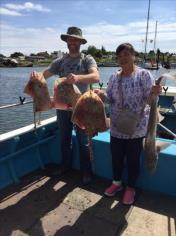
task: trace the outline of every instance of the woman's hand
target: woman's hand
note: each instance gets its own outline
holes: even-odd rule
[[[162,92],[162,86],[160,85],[153,85],[151,90],[151,94],[157,96],[161,94]]]
[[[107,97],[106,93],[104,93],[106,92],[100,89],[94,89],[93,91],[98,95],[103,102],[105,102],[105,100]]]
[[[150,106],[152,102],[155,97],[160,95],[162,91],[162,86],[160,85],[153,85],[151,89],[151,91],[147,101],[147,102]]]

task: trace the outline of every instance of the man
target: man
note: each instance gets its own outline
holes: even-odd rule
[[[69,53],[61,58],[62,59],[57,59],[50,64],[50,65],[43,73],[44,78],[46,79],[54,75],[58,75],[61,77],[66,77],[66,83],[72,84],[76,84],[82,93],[88,90],[88,85],[90,84],[99,82],[99,73],[97,69],[97,65],[95,61],[92,56],[80,53],[80,45],[88,42],[83,38],[82,34],[82,30],[76,27],[69,27],[66,34],[62,34],[60,39],[66,42],[68,47]],[[58,126],[59,124],[61,135],[61,143],[62,159],[62,163],[59,170],[57,174],[61,175],[68,171],[71,167],[72,161],[72,152],[71,141],[73,125],[71,121],[71,111],[57,110]],[[80,160],[80,167],[83,174],[83,183],[86,184],[90,182],[92,177],[91,170],[90,155],[88,147],[88,139],[84,131],[77,127],[76,128],[76,135],[78,142],[79,146]],[[37,73],[33,72],[31,76],[33,78],[37,77]]]

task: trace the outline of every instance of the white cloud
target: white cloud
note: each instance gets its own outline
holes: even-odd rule
[[[142,42],[145,38],[146,28],[146,24],[145,20],[140,22],[135,22],[124,25],[119,25],[109,24],[105,22],[100,23],[93,26],[84,27],[83,31],[90,45],[94,45],[100,48],[103,44],[107,50],[113,50],[121,43],[125,42],[129,42],[133,44],[137,50],[143,51],[144,47]],[[176,52],[175,42],[176,40],[176,23],[164,23],[162,24],[158,24],[157,36],[156,43],[156,47],[161,49],[159,50],[164,51]],[[148,39],[154,39],[155,33],[155,23],[154,21],[150,23],[150,26],[148,35]],[[148,50],[153,49],[153,44],[148,43]]]
[[[22,14],[16,11],[7,9],[5,8],[0,8],[0,14],[3,15],[16,16],[22,16]]]
[[[61,50],[66,51],[67,49],[66,44],[60,40],[60,34],[64,32],[67,26],[61,27],[59,32],[58,29],[49,27],[41,28],[22,28],[11,26],[13,25],[1,24],[1,50],[3,54],[8,55],[16,51],[20,51],[23,53],[28,54],[37,52],[42,51],[46,51],[50,52],[56,50]],[[123,25],[119,25],[109,24],[105,22],[102,22],[97,24],[91,25],[83,28],[83,36],[87,39],[88,43],[81,48],[86,49],[90,45],[94,45],[98,48],[102,48],[102,44],[107,50],[115,51],[116,47],[121,43],[125,42],[129,42],[133,44],[137,51],[144,51],[144,43],[141,41],[145,39],[145,34],[146,22],[134,22],[129,24]],[[156,48],[160,48],[161,51],[165,52],[167,51],[172,52],[176,52],[175,41],[176,43],[176,23],[166,23],[162,24],[158,24],[158,31],[156,43]],[[154,38],[155,24],[150,26],[148,37],[149,40]],[[148,43],[147,51],[153,49],[153,43]]]
[[[15,4],[11,3],[3,5],[6,7],[0,8],[0,13],[4,15],[19,16],[23,15],[19,12],[21,11],[28,11],[26,12],[33,11],[46,12],[50,12],[51,10],[42,6],[41,4],[34,4],[30,2],[26,2],[23,4]]]
[[[0,44],[2,54],[9,55],[14,52],[19,51],[28,55],[31,53],[35,53],[41,51],[46,51],[51,52],[55,50],[62,50],[66,49],[65,44],[65,43],[61,41],[59,37],[61,33],[54,29],[46,27],[47,28],[21,28],[12,26],[12,25],[3,24],[0,26],[1,30],[1,40]]]
[[[50,9],[44,7],[40,4],[34,4],[30,2],[26,2],[23,4],[7,4],[5,5],[6,7],[12,9],[21,11],[20,10],[32,11],[31,10],[47,12],[51,11],[50,10]]]

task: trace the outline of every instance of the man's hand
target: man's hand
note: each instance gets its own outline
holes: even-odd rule
[[[66,78],[64,81],[65,83],[70,84],[74,84],[78,82],[79,76],[80,75],[76,75],[72,73],[70,73]]]
[[[39,72],[33,71],[30,76],[30,80],[41,80],[43,77],[43,73]]]

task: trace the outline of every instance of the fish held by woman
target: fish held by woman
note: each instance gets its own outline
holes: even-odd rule
[[[82,129],[84,129],[88,136],[92,137],[98,133],[98,132],[102,132],[106,131],[109,127],[108,119],[106,117],[104,105],[102,101],[98,95],[94,92],[91,90],[89,91],[84,93],[78,100],[74,109],[72,117],[72,122],[78,126]]]
[[[158,107],[158,96],[154,96],[151,103],[150,108],[150,112],[147,130],[147,133],[144,142],[144,154],[145,162],[147,169],[151,174],[155,172],[158,160],[159,153],[161,149],[157,144],[156,146],[156,139],[157,123],[160,122],[158,115],[161,117],[159,114]],[[163,78],[162,76],[154,83],[159,86]]]
[[[92,163],[92,167],[94,171],[95,169],[95,165],[93,157],[93,148],[92,137],[96,135],[97,135],[98,132],[102,132],[107,130],[109,127],[109,119],[106,118],[105,110],[103,102],[97,94],[91,90],[86,92],[79,98],[73,111],[72,118],[72,122],[82,129],[84,129],[88,137],[88,140],[89,146],[88,146],[90,154],[90,159]]]

